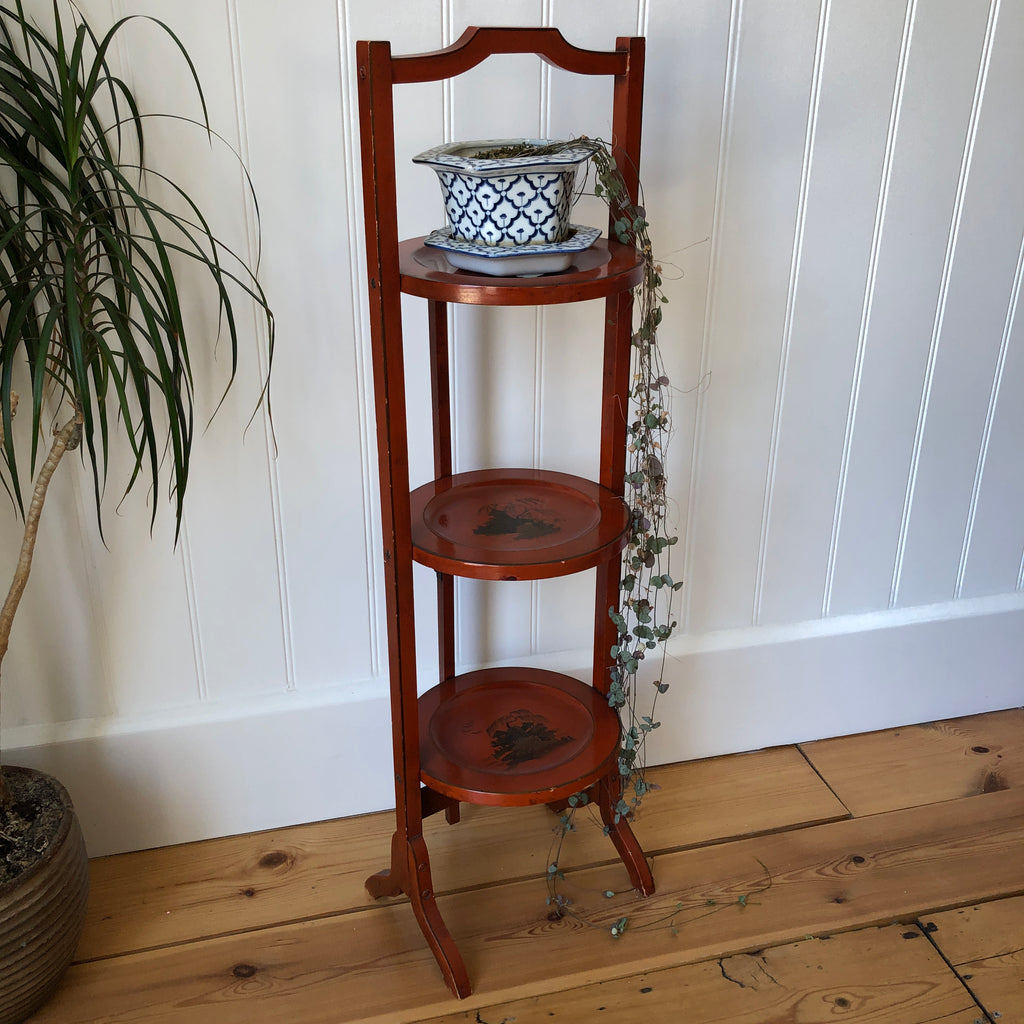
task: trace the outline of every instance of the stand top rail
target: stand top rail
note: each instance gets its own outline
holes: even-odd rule
[[[550,64],[575,74],[622,76],[628,71],[630,37],[617,38],[617,49],[613,51],[588,50],[569,43],[557,28],[487,27],[470,26],[451,46],[431,52],[391,57],[389,41],[362,43],[390,61],[392,84],[420,83],[450,78],[470,70],[493,54],[534,53]]]

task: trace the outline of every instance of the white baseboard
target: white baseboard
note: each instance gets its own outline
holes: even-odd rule
[[[1024,594],[999,598],[801,624],[673,639],[662,676],[672,687],[659,706],[660,728],[651,735],[651,763],[691,759],[1024,705]],[[292,694],[255,707],[208,709],[170,721],[75,723],[62,729],[7,730],[5,760],[44,769],[60,777],[72,792],[93,856],[367,812],[393,806],[389,712],[382,684],[343,699]],[[584,676],[585,652],[568,652],[530,662]]]

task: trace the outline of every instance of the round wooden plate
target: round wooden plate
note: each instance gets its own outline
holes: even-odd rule
[[[538,579],[554,577],[590,568],[617,555],[626,542],[629,514],[623,499],[597,484],[576,476],[538,470],[482,470],[435,481],[416,489],[411,496],[412,536],[415,560],[441,572],[481,579]]]
[[[432,789],[465,802],[496,805],[520,805],[551,802],[587,788],[610,769],[619,749],[619,719],[604,695],[577,679],[545,670],[521,668],[497,668],[470,673],[435,687],[420,698],[421,777]]]

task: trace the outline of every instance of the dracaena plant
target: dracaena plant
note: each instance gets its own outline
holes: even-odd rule
[[[99,36],[72,3],[63,9],[54,1],[46,27],[36,26],[21,0],[0,3],[0,435],[0,478],[25,527],[12,585],[0,612],[0,665],[8,648],[13,619],[30,574],[40,515],[51,479],[67,453],[77,449],[90,474],[98,516],[115,444],[132,456],[125,493],[142,481],[156,494],[166,489],[180,530],[194,432],[192,346],[211,347],[218,339],[186,329],[186,309],[195,297],[181,293],[181,268],[195,267],[218,307],[218,331],[226,337],[225,391],[235,378],[240,339],[235,307],[243,301],[265,318],[270,352],[273,348],[273,316],[253,268],[221,243],[185,190],[148,165],[143,115],[128,82],[115,73],[109,59],[113,42],[132,17],[122,19]],[[164,22],[145,18],[160,29],[188,68],[203,112],[201,122],[177,117],[215,143],[198,74],[182,42]],[[169,199],[162,205],[151,197],[154,182]],[[9,798],[0,774],[0,806]],[[22,382],[20,401],[14,381]]]

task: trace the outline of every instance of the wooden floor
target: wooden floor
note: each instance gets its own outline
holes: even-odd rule
[[[600,830],[581,827],[561,858],[574,904],[593,927],[569,917],[550,921],[544,880],[554,819],[546,809],[464,809],[462,824],[447,827],[441,815],[427,821],[427,834],[441,910],[465,958],[475,989],[461,1004],[449,996],[404,899],[373,903],[362,889],[364,878],[386,862],[392,817],[376,815],[94,860],[90,916],[76,962],[54,1000],[32,1020],[37,1024],[233,1024],[413,1021],[478,1024],[597,1021],[768,1024],[795,1022],[1001,1024],[1024,1021],[1024,710],[1017,710],[679,765],[657,770],[661,790],[648,797],[635,830],[652,858],[658,894],[645,900],[625,891],[626,875]],[[623,937],[612,938],[610,926],[624,916],[629,920]]]

